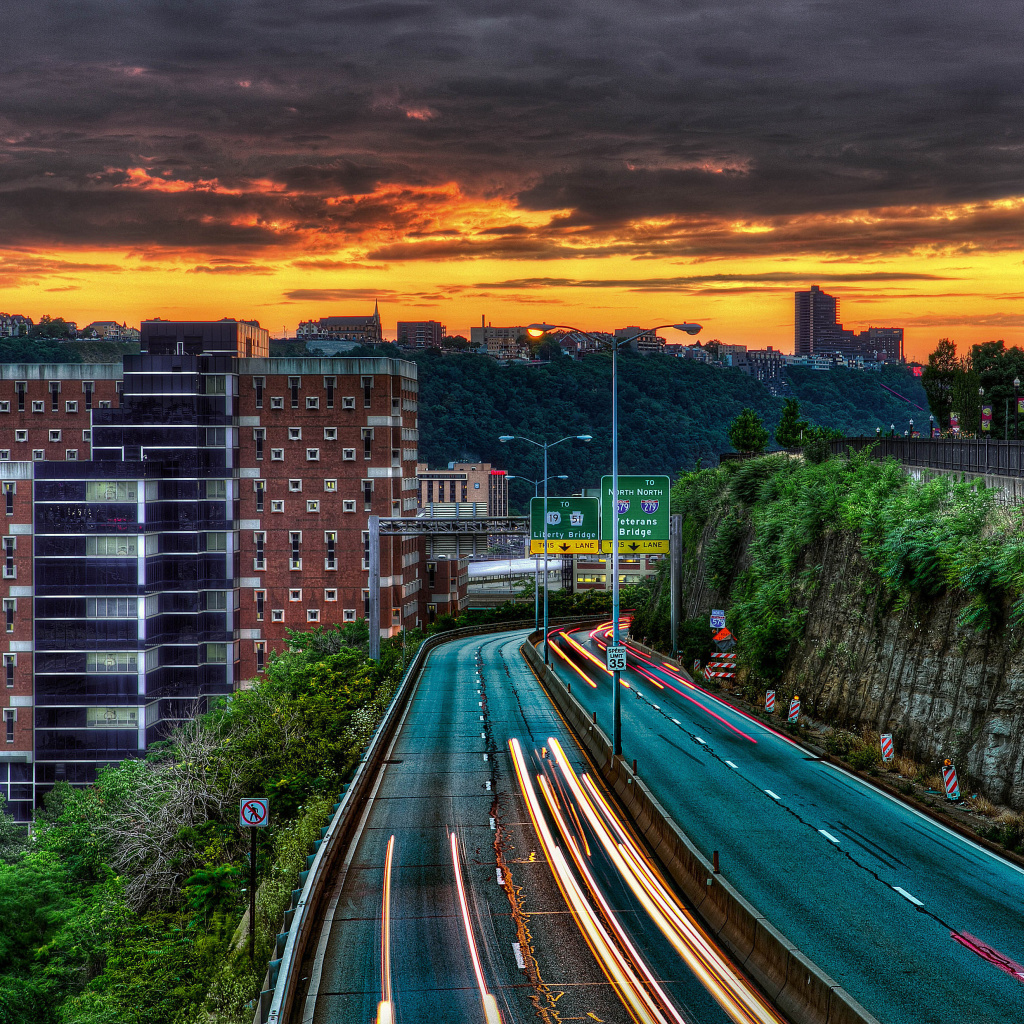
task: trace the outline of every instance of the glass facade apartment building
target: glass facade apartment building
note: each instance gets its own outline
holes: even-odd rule
[[[271,649],[284,647],[285,631],[363,618],[368,597],[368,515],[416,515],[416,366],[393,359],[269,359],[269,333],[247,321],[186,323],[153,320],[142,324],[142,352],[113,365],[0,365],[0,482],[5,502],[2,595],[7,641],[0,643],[6,686],[4,743],[0,745],[0,789],[13,816],[23,821],[55,781],[89,784],[100,765],[140,755],[179,721],[259,677]],[[424,620],[421,587],[422,540],[398,537],[381,540],[381,632],[386,635]]]

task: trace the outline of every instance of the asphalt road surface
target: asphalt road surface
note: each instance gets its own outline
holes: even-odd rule
[[[723,875],[790,940],[885,1024],[1006,1024],[1024,1019],[1024,871],[825,762],[721,701],[687,684],[676,673],[647,665],[631,652],[621,696],[623,754],[638,761],[638,774],[706,857],[719,850]],[[587,685],[565,659],[553,656],[554,668],[610,735],[611,677],[563,639],[557,641],[597,686]],[[571,638],[603,663],[603,650],[583,631]]]
[[[346,864],[337,877],[310,974],[309,992],[295,1019],[322,1024],[383,1020],[378,1005],[390,980],[390,1008],[395,1022],[489,1022],[487,996],[503,1022],[626,1022],[636,1018],[624,1005],[592,949],[594,935],[585,936],[553,876],[543,835],[539,834],[508,744],[517,739],[535,795],[543,788],[562,792],[559,802],[574,838],[559,833],[549,808],[539,813],[561,849],[580,848],[623,936],[617,945],[633,944],[643,966],[628,965],[638,976],[643,968],[668,999],[664,1020],[719,1024],[730,1019],[643,910],[567,795],[566,769],[554,765],[551,737],[561,743],[567,763],[578,775],[589,767],[519,652],[525,633],[473,638],[444,645],[430,654]],[[388,927],[382,927],[388,843],[393,835]],[[465,900],[460,899],[453,849],[458,859]]]

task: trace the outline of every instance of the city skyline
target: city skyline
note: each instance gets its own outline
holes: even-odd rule
[[[1020,23],[1005,2],[967,11],[951,3],[908,9],[762,8],[745,0],[634,12],[616,5],[523,5],[511,14],[468,5],[364,4],[332,11],[300,2],[282,19],[274,4],[256,2],[173,18],[162,8],[110,4],[56,17],[39,8],[9,18],[0,121],[0,307],[94,318],[255,316],[272,330],[379,301],[399,319],[438,319],[462,335],[483,315],[496,324],[560,317],[585,327],[689,318],[735,343],[789,347],[791,291],[817,283],[856,302],[856,329],[888,322],[906,327],[908,357],[921,358],[945,335],[964,346],[989,339],[1024,340],[1020,275],[1024,196],[1019,167],[1021,84],[1014,70]]]

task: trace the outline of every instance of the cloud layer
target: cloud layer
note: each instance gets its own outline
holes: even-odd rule
[[[333,259],[338,252],[378,264],[415,260],[541,260],[618,256],[683,260],[751,256],[886,256],[914,252],[970,253],[1018,250],[1024,227],[1024,78],[1018,72],[1024,32],[1018,4],[1001,0],[975,6],[944,0],[863,3],[735,0],[565,1],[385,2],[222,0],[214,5],[172,0],[82,0],[75,4],[33,4],[4,15],[5,58],[0,91],[0,238],[25,250],[85,247],[190,255],[196,273],[240,274],[252,258]]]

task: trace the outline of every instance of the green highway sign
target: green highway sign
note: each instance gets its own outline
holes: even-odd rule
[[[660,553],[669,552],[670,492],[670,479],[666,476],[630,476],[620,475],[618,501],[618,534],[620,554],[639,554]],[[612,523],[614,509],[611,475],[602,477],[601,492],[602,501],[601,534],[601,551],[611,553],[614,531]]]
[[[547,497],[547,549],[549,554],[599,553],[600,502],[598,498],[574,497]],[[530,504],[530,554],[544,554],[544,497],[533,497]]]

